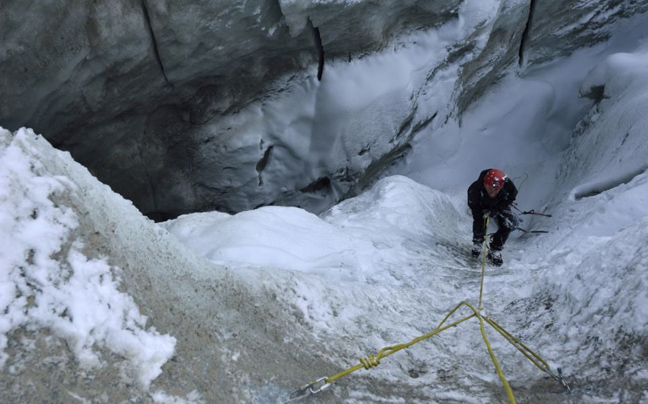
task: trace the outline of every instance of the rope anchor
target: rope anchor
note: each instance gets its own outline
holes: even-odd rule
[[[571,389],[565,380],[562,372],[562,368],[558,367],[557,370],[557,376],[555,375],[551,375],[559,382],[560,382],[563,387],[565,387],[569,394],[570,392],[571,394]]]
[[[285,402],[287,403],[295,401],[300,400],[308,396],[321,392],[331,386],[331,383],[327,382],[328,377],[323,377],[304,385],[295,390],[289,397],[289,400]]]

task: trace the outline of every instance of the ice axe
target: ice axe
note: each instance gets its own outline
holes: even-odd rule
[[[535,212],[534,208],[528,211],[520,211],[515,204],[513,205],[512,205],[516,210],[520,212],[520,216],[525,214],[530,215],[536,215],[546,217],[552,217],[552,215],[544,213]],[[526,230],[519,227],[517,223],[516,224],[513,228],[513,229],[522,231],[523,232],[527,234],[538,234],[549,233],[548,231],[540,230]],[[520,222],[522,222],[521,218],[520,220],[519,218]]]
[[[528,211],[521,211],[520,214],[525,214],[542,216],[547,217],[552,217],[552,215],[543,213],[535,212],[534,209],[532,209]]]
[[[534,215],[546,217],[552,217],[552,215],[544,213],[537,212],[536,213],[534,209],[532,209],[528,211],[521,211],[514,203],[513,207],[523,215]]]
[[[549,233],[549,231],[539,230],[526,230],[519,227],[515,227],[516,230],[519,230],[525,233],[530,234],[528,233],[538,234],[545,233]]]

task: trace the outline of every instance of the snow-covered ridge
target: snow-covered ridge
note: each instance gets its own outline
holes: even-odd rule
[[[52,401],[86,400],[93,402],[128,400],[149,403],[234,403],[284,393],[301,379],[300,363],[314,360],[309,355],[317,348],[312,336],[303,332],[295,303],[278,301],[278,289],[268,290],[263,284],[245,285],[240,277],[193,254],[166,231],[145,217],[129,202],[98,181],[87,170],[31,130],[25,128],[13,133],[2,129],[0,140],[0,212],[2,249],[0,253],[0,337],[2,358],[0,389],[2,398],[11,402]],[[280,275],[272,281],[286,286],[292,282],[290,274]],[[291,337],[281,334],[287,328],[295,331]],[[296,346],[285,343],[288,337]]]
[[[21,327],[33,330],[41,328],[49,330],[53,336],[64,339],[80,363],[81,367],[88,368],[102,366],[102,357],[99,348],[123,356],[127,366],[126,374],[135,379],[146,389],[161,372],[161,367],[174,353],[175,337],[158,333],[155,328],[147,325],[147,317],[141,314],[132,297],[121,291],[121,269],[110,265],[105,259],[88,257],[84,252],[90,246],[75,231],[79,226],[78,215],[66,201],[72,193],[80,192],[80,186],[69,177],[52,173],[44,164],[62,167],[75,164],[67,153],[56,151],[42,138],[30,130],[22,129],[13,134],[0,128],[0,234],[2,248],[0,256],[0,366],[4,367],[8,358],[6,351],[9,333]]]

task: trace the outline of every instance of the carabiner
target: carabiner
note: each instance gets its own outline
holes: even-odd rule
[[[294,401],[300,400],[308,396],[321,392],[331,386],[331,383],[326,383],[327,377],[322,377],[308,384],[302,386],[298,389],[293,392],[289,397],[289,399],[286,403]],[[316,386],[320,386],[317,389]]]

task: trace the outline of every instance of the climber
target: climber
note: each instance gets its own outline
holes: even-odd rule
[[[500,169],[486,169],[480,173],[478,180],[472,183],[468,189],[468,205],[471,210],[473,218],[473,240],[472,255],[477,258],[481,253],[487,231],[484,218],[488,215],[495,220],[498,227],[497,231],[493,236],[488,256],[493,265],[500,266],[503,262],[501,251],[511,231],[519,225],[519,219],[511,210],[511,206],[515,200],[518,191],[513,182]]]

